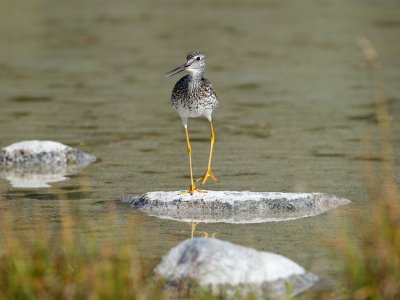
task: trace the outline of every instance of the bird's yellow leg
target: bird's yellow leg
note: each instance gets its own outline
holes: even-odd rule
[[[209,177],[216,182],[218,181],[213,174],[211,170],[211,166],[213,150],[214,143],[215,137],[214,129],[213,128],[212,121],[210,121],[210,126],[211,134],[210,141],[211,139],[210,145],[210,149],[208,165],[207,169],[202,177],[201,177],[196,180],[197,182],[202,181],[202,185],[204,185]]]
[[[188,193],[193,194],[195,190],[196,191],[201,192],[205,192],[202,190],[200,190],[195,186],[193,178],[192,166],[191,153],[191,148],[187,126],[185,126],[186,139],[187,145],[187,149],[189,160],[190,178],[190,185],[187,191],[181,193],[184,194]]]

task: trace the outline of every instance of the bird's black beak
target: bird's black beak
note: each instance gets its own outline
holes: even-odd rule
[[[166,78],[167,76],[167,78],[172,76],[184,70],[188,67],[190,66],[188,65],[190,64],[186,63],[173,70],[166,73],[165,76]]]

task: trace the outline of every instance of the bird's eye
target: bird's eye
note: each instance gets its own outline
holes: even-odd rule
[[[197,57],[196,60],[199,61],[200,61],[200,57]]]

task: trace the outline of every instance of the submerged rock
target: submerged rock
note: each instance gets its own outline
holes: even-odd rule
[[[0,177],[8,180],[13,187],[22,188],[36,188],[49,187],[48,183],[62,181],[68,179],[65,176],[78,173],[82,168],[96,160],[95,156],[86,153],[79,150],[54,141],[24,141],[5,147],[0,150]]]
[[[257,223],[273,221],[280,221],[289,220],[318,215],[331,209],[338,206],[349,204],[351,201],[331,195],[320,193],[293,193],[271,192],[227,191],[208,191],[205,193],[183,194],[179,191],[167,192],[158,191],[160,192],[150,192],[139,195],[128,195],[122,198],[123,202],[130,203],[133,207],[137,208],[145,213],[165,219],[170,219],[188,222],[199,222],[212,223],[216,222],[237,223]]]
[[[172,249],[162,258],[162,262],[155,268],[155,274],[164,278],[168,286],[177,289],[187,288],[193,282],[214,292],[224,291],[233,292],[241,291],[243,293],[252,292],[258,295],[272,298],[295,295],[309,288],[319,280],[317,276],[307,271],[297,264],[289,259],[277,254],[266,252],[262,252],[221,240],[206,238],[196,238],[183,241]]]

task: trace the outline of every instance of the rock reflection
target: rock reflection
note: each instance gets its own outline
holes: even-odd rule
[[[81,171],[83,167],[71,166],[44,166],[40,167],[26,167],[8,168],[4,168],[0,170],[0,177],[8,181],[12,187],[17,188],[46,188],[51,187],[50,183],[61,182],[69,179],[68,175],[69,176],[76,174]]]

